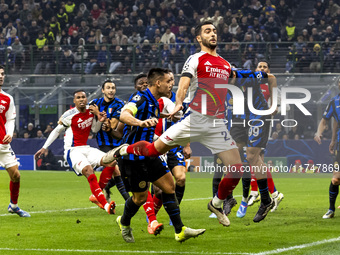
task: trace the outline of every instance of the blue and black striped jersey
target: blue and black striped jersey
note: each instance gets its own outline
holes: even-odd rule
[[[109,102],[106,102],[103,97],[101,98],[92,100],[90,104],[95,103],[98,107],[100,112],[105,111],[107,115],[107,118],[111,119],[114,118],[119,119],[121,112],[121,110],[124,105],[123,101],[117,98],[114,98],[114,100]],[[101,129],[97,134],[96,139],[97,137],[98,146],[106,145],[115,147],[121,145],[122,141],[122,139],[118,140],[113,138],[106,132],[105,132]]]
[[[154,97],[149,89],[141,92],[135,93],[131,98],[130,103],[134,103],[137,108],[137,112],[134,118],[141,120],[145,120],[153,118],[160,118],[159,104],[155,97]],[[123,137],[124,143],[132,144],[142,140],[147,141],[152,143],[154,136],[155,126],[147,128],[143,128],[138,126],[131,126],[125,125],[123,133]],[[124,156],[123,159],[136,160],[141,160],[145,158],[144,156],[136,156],[132,154],[128,156]]]
[[[331,117],[334,117],[335,121],[338,123],[337,138],[338,144],[340,141],[340,94],[332,98],[325,111],[323,114],[323,118],[327,120],[331,119]]]
[[[265,110],[269,109],[267,101],[266,101],[261,89],[261,84],[264,83],[264,79],[267,79],[268,77],[267,73],[261,71],[255,72],[248,70],[238,70],[240,71],[235,71],[236,77],[235,85],[241,89],[244,95],[244,104],[245,114],[241,115],[237,115],[234,117],[238,118],[245,119],[245,118],[256,119],[257,115],[253,114],[248,107],[248,101],[247,88],[251,87],[253,89],[252,98],[253,105],[255,109],[260,110]]]

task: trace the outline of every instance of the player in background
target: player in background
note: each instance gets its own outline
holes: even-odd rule
[[[268,187],[269,191],[271,194],[274,202],[274,206],[271,210],[273,213],[276,209],[277,211],[278,206],[284,197],[283,193],[278,192],[276,188],[270,171],[267,171],[267,175]],[[251,206],[256,202],[260,200],[260,199],[258,191],[258,187],[255,175],[252,172],[251,185],[251,190],[250,195],[248,199],[248,205],[246,206]],[[262,92],[264,96],[266,101],[270,104],[271,104],[271,95],[268,82],[265,82],[260,84]],[[270,74],[270,66],[268,62],[266,61],[260,61],[257,66],[256,71],[261,71]],[[260,156],[263,162],[264,162],[264,160],[265,148],[261,149]],[[271,125],[268,131],[268,135],[270,135],[271,131]],[[278,93],[279,95],[279,90]]]
[[[137,92],[145,91],[148,85],[147,80],[147,74],[143,73],[137,75],[134,80],[134,87],[136,91],[136,92],[128,96],[128,101],[130,101],[133,96]],[[106,132],[109,133],[113,138],[114,139],[121,139],[121,136],[123,132],[124,124],[120,122],[117,125],[116,129],[111,128]],[[104,193],[109,195],[111,194],[110,189],[115,186],[115,182],[116,183],[114,179],[110,179],[104,189]]]
[[[331,154],[335,154],[335,158],[333,176],[329,188],[329,210],[323,215],[323,219],[333,218],[335,213],[335,203],[339,192],[340,178],[339,166],[340,158],[340,132],[339,128],[340,116],[340,94],[332,98],[325,111],[322,118],[319,123],[317,131],[315,134],[314,139],[320,145],[322,140],[322,135],[329,121],[333,116],[334,120],[333,119],[332,137],[331,142],[329,146],[329,150]],[[338,87],[340,91],[340,78],[338,81]]]
[[[229,63],[218,55],[216,51],[217,43],[217,31],[215,26],[211,22],[207,21],[197,26],[195,30],[196,39],[200,45],[201,51],[189,57],[184,66],[176,95],[176,103],[174,111],[170,116],[172,117],[183,108],[183,102],[188,91],[188,100],[191,102],[190,107],[185,114],[183,119],[172,126],[166,131],[154,143],[142,141],[130,145],[124,144],[120,147],[111,151],[110,156],[115,159],[127,154],[140,155],[148,157],[155,157],[163,154],[179,145],[185,146],[189,142],[200,142],[218,156],[229,171],[219,184],[218,192],[208,205],[208,209],[216,215],[220,223],[224,226],[229,226],[230,222],[228,218],[224,213],[221,207],[224,199],[233,191],[242,176],[242,164],[238,150],[235,142],[230,135],[224,123],[225,111],[225,100],[228,89],[223,86],[216,86],[216,84],[226,84],[231,74],[231,67]],[[273,204],[268,193],[266,181],[259,184],[261,190],[263,190],[263,201],[253,221],[258,222],[264,219],[268,212],[268,208],[272,208]]]
[[[175,191],[178,204],[180,204],[184,195],[186,175],[185,159],[189,158],[191,154],[190,143],[184,147],[180,146],[169,151],[166,155],[166,161],[170,170],[173,175],[175,179]],[[149,225],[148,230],[150,234],[153,234],[150,226],[156,215],[162,206],[161,194],[161,190],[154,186],[153,187],[154,194],[153,197],[149,191],[148,196],[147,202],[143,206],[148,218]],[[158,100],[159,104],[160,112],[165,115],[169,114],[173,111],[175,104],[176,94],[172,90],[175,83],[174,75],[170,70],[169,72],[172,82],[171,87],[171,91],[167,97],[162,97]],[[154,140],[158,139],[160,135],[171,126],[174,122],[166,118],[159,119],[155,129],[155,133]],[[170,220],[170,226],[172,223]]]
[[[98,183],[97,178],[94,172],[94,167],[101,166],[115,167],[116,162],[106,160],[106,163],[103,163],[103,159],[106,154],[98,149],[90,147],[87,143],[88,137],[91,131],[95,133],[99,131],[106,118],[106,114],[102,112],[95,116],[92,112],[94,112],[94,106],[89,106],[88,108],[86,93],[82,90],[78,90],[74,92],[74,100],[75,108],[69,110],[64,113],[58,121],[58,125],[51,133],[42,148],[35,153],[35,158],[38,159],[59,136],[65,130],[64,143],[64,157],[67,161],[71,169],[79,176],[83,175],[88,180],[92,194],[93,194],[105,210],[110,214],[115,214],[115,201],[108,203]]]
[[[162,191],[162,199],[165,209],[169,215],[175,229],[175,240],[181,242],[204,233],[206,229],[193,229],[185,227],[181,219],[179,206],[175,194],[175,187],[173,178],[165,162],[161,160],[161,157],[147,157],[136,155],[127,155],[122,158],[120,168],[127,188],[134,194],[126,201],[123,215],[117,218],[117,224],[119,225],[123,239],[127,242],[135,242],[130,225],[132,217],[136,214],[140,206],[146,202],[148,194],[148,187],[150,182],[159,187]],[[137,141],[147,141],[152,142],[154,137],[154,131],[160,115],[158,99],[163,96],[167,96],[170,92],[172,81],[168,70],[160,68],[152,68],[148,74],[148,87],[146,91],[139,92],[132,97],[131,101],[124,106],[119,120],[125,124],[123,140],[127,143],[133,143]],[[112,161],[112,155],[108,153],[107,157],[108,161]],[[118,148],[111,151],[120,150]]]
[[[15,125],[16,111],[14,103],[13,97],[2,90],[3,85],[5,80],[5,70],[4,66],[0,65],[0,165],[4,167],[8,173],[10,178],[10,183],[9,187],[10,191],[10,203],[8,207],[8,212],[17,214],[21,217],[30,217],[29,213],[19,208],[17,202],[18,202],[20,183],[20,173],[18,167],[18,162],[16,157],[10,145],[12,141],[13,134]]]
[[[93,105],[92,109],[94,114],[98,116],[100,112],[105,112],[107,117],[106,123],[110,128],[107,133],[102,129],[99,130],[96,136],[97,141],[100,151],[107,152],[116,147],[121,145],[122,139],[117,140],[110,135],[111,130],[116,128],[119,122],[121,110],[124,105],[123,101],[115,97],[116,91],[116,85],[110,80],[105,80],[102,85],[102,89],[103,97],[90,101],[90,105]],[[115,184],[122,196],[126,201],[129,197],[129,194],[126,190],[117,164],[115,167],[105,167],[100,175],[99,184],[100,188],[102,189],[107,201],[110,202],[110,189],[105,189],[106,186],[111,179],[110,185],[112,188]],[[93,193],[89,198],[91,202],[98,204],[98,202]]]

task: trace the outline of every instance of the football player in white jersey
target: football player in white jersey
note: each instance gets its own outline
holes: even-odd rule
[[[8,173],[10,177],[10,203],[8,207],[8,212],[17,214],[21,217],[30,217],[30,214],[20,209],[17,204],[19,194],[20,182],[20,173],[18,167],[18,162],[14,153],[10,145],[13,135],[15,124],[16,111],[13,99],[13,97],[2,90],[2,88],[5,78],[5,71],[4,66],[0,66],[0,165],[4,167]]]
[[[87,178],[93,195],[97,198],[99,207],[106,210],[110,214],[115,214],[115,201],[108,203],[98,183],[97,178],[94,172],[94,167],[99,166],[105,166],[114,167],[116,163],[113,159],[111,162],[106,161],[106,164],[103,163],[103,158],[106,154],[98,149],[90,147],[87,143],[88,137],[91,130],[95,133],[99,131],[103,122],[106,120],[106,114],[103,112],[95,116],[93,113],[93,105],[88,107],[86,93],[82,90],[74,91],[74,98],[75,108],[66,111],[61,117],[56,128],[53,130],[43,146],[40,150],[36,152],[35,157],[37,159],[42,155],[60,134],[63,131],[65,131],[64,142],[64,158],[68,162],[70,167],[78,176],[83,175]]]
[[[226,86],[232,73],[230,63],[218,55],[216,51],[217,43],[217,31],[215,26],[211,22],[207,21],[197,26],[195,30],[197,40],[201,48],[201,52],[195,54],[189,57],[184,66],[176,95],[176,103],[174,111],[170,116],[172,117],[184,107],[182,105],[187,93],[190,100],[190,107],[182,119],[171,127],[161,135],[159,139],[152,143],[141,141],[131,145],[125,144],[109,152],[108,155],[115,159],[128,154],[141,155],[149,157],[154,157],[163,154],[179,145],[185,146],[189,142],[199,142],[204,145],[221,159],[226,169],[227,174],[220,182],[218,191],[214,198],[208,203],[208,209],[215,213],[220,223],[224,226],[230,226],[230,221],[221,208],[224,199],[231,193],[238,183],[242,175],[242,162],[235,142],[230,135],[228,130],[224,122],[225,112],[225,101],[228,90]],[[254,222],[259,222],[265,218],[272,203],[261,207],[254,218]]]

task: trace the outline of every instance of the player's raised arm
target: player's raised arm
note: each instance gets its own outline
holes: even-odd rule
[[[183,102],[187,93],[190,83],[191,78],[186,76],[182,76],[180,79],[177,92],[176,93],[176,102],[175,106],[173,110],[170,114],[170,117],[173,118],[179,111],[183,109]]]
[[[327,124],[327,120],[323,118],[322,118],[319,124],[317,131],[314,136],[314,140],[319,144],[321,144],[322,134],[325,129]]]

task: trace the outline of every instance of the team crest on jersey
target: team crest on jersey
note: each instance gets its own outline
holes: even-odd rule
[[[145,181],[141,181],[139,184],[140,189],[141,188],[145,188],[146,186],[146,182]]]
[[[158,109],[155,109],[155,116],[157,117],[159,113]]]
[[[230,104],[228,105],[233,105],[233,99],[231,97],[228,102]]]
[[[132,98],[132,100],[137,101],[139,101],[141,98],[141,96],[137,94]]]

